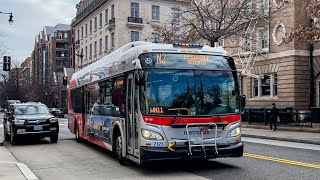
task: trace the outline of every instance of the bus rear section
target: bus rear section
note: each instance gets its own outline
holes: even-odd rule
[[[239,95],[239,90],[236,73],[232,58],[222,56],[179,54],[148,53],[140,56],[143,67],[148,67],[143,71],[145,80],[144,84],[140,86],[139,97],[141,116],[141,134],[142,138],[140,142],[140,160],[142,163],[150,161],[169,159],[208,159],[220,157],[241,157],[243,154],[243,145],[241,141],[241,132],[240,127],[241,123]]]

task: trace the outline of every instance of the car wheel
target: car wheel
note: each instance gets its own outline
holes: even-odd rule
[[[5,141],[10,141],[10,135],[8,133],[6,129],[6,128],[4,128],[4,139]],[[4,126],[5,127],[5,126]]]
[[[10,140],[12,145],[15,145],[17,141],[17,139],[16,134],[12,128],[11,126],[11,134],[10,138],[11,136]]]
[[[122,143],[122,139],[121,135],[117,135],[119,136],[116,139],[115,144],[114,153],[117,159],[121,165],[125,165],[127,164],[126,160],[127,159],[122,156],[122,150],[123,146]]]
[[[80,138],[79,134],[78,125],[75,125],[75,134],[76,140],[79,144],[80,143],[82,142],[82,138]]]
[[[53,143],[57,143],[58,139],[58,134],[53,134],[55,135],[50,136],[50,141]]]

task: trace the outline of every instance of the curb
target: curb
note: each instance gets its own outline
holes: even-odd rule
[[[278,130],[294,132],[301,132],[316,133],[320,133],[320,128],[315,128],[307,127],[309,128],[303,127],[289,127],[277,126],[277,128]],[[244,123],[242,121],[241,127],[244,128],[261,129],[265,129],[269,130],[270,129],[269,126],[263,125],[250,124]]]
[[[20,171],[27,180],[39,180],[34,174],[24,163],[16,162],[0,162],[0,164],[15,164]]]
[[[269,137],[257,135],[246,134],[242,134],[242,137],[249,137],[253,138],[268,139],[272,140],[285,141],[289,142],[304,143],[309,144],[320,145],[320,141],[312,141],[308,140],[294,139],[285,138],[277,137]]]

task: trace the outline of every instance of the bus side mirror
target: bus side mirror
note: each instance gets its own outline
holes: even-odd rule
[[[145,81],[144,80],[144,71],[140,70],[137,70],[135,73],[135,83],[138,87],[139,86],[143,85]]]
[[[246,96],[244,95],[243,94],[240,98],[241,107],[244,108],[246,104]]]

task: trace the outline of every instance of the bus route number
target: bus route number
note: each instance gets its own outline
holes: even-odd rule
[[[166,61],[166,54],[163,54],[159,53],[161,54],[157,54],[157,64],[166,64],[165,59]]]
[[[153,146],[163,146],[163,142],[153,142]]]

